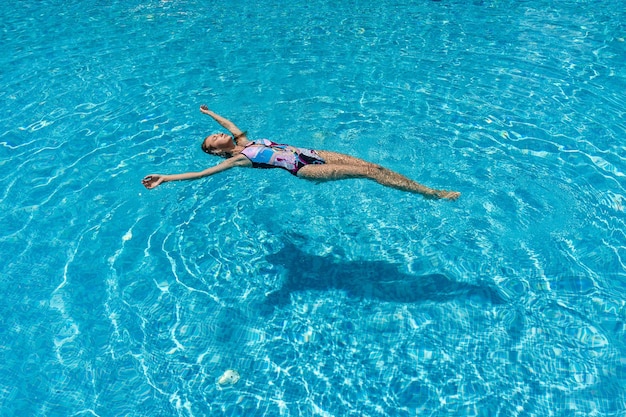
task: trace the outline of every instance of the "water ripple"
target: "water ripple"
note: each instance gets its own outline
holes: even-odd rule
[[[0,34],[7,52],[0,57],[3,79],[0,142],[0,250],[6,255],[1,270],[0,372],[13,383],[0,382],[0,401],[6,414],[53,415],[309,415],[387,415],[442,414],[465,415],[615,415],[626,409],[624,347],[626,229],[624,212],[625,126],[623,13],[618,0],[598,5],[545,2],[427,2],[401,5],[387,1],[357,11],[352,4],[287,4],[275,9],[242,4],[212,5],[210,14],[197,2],[151,2],[98,5],[77,2],[4,5]],[[138,181],[145,173],[190,171],[218,161],[200,152],[199,141],[216,126],[196,111],[201,101],[231,118],[256,137],[351,153],[382,164],[429,185],[462,191],[458,203],[429,201],[366,181],[309,184],[279,171],[236,170],[198,181],[168,184],[147,192]],[[216,383],[226,369],[237,369],[242,379],[231,387]]]

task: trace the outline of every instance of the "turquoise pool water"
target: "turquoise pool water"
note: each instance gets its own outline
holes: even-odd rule
[[[427,415],[614,416],[626,414],[626,94],[626,11],[622,2],[556,1],[350,1],[333,4],[317,0],[253,4],[248,1],[42,1],[2,2],[0,73],[0,248],[3,258],[0,277],[0,414],[32,416],[404,416]],[[385,165],[427,185],[462,191],[458,202],[430,201],[365,181],[312,184],[280,171],[237,170],[194,182],[172,183],[147,192],[139,181],[151,172],[175,173],[204,168],[218,162],[200,151],[200,138],[219,127],[197,110],[202,102],[250,132],[250,137],[344,152]],[[233,386],[220,386],[216,380],[228,369],[238,370],[241,379]]]

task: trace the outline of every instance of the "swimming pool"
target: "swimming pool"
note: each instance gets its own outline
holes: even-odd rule
[[[2,3],[1,107],[0,246],[4,259],[0,281],[0,405],[3,415],[86,416],[322,415],[326,416],[501,415],[622,415],[626,410],[625,205],[626,138],[626,14],[621,2],[551,1],[352,1],[336,4],[319,1],[211,4],[198,1],[48,1]],[[173,173],[203,168],[217,162],[200,150],[200,139],[218,126],[197,110],[202,102],[247,130],[252,137],[344,152],[382,164],[430,186],[462,191],[457,203],[427,200],[365,181],[311,184],[279,171],[238,170],[195,182],[168,184],[147,192],[139,180],[150,172]],[[219,386],[217,379],[230,368],[242,377],[234,386]]]

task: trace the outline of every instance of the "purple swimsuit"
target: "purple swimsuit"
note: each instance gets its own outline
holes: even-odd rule
[[[316,151],[303,148],[299,148],[284,144],[278,144],[266,139],[252,141],[240,152],[252,162],[252,166],[256,168],[282,168],[288,171],[294,175],[297,175],[298,170],[304,166],[310,164],[325,164],[324,159],[319,156]]]

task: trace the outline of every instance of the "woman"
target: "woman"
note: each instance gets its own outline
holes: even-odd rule
[[[201,171],[170,175],[150,174],[141,181],[146,188],[151,189],[165,182],[172,181],[196,179],[215,174],[236,167],[271,168],[282,168],[301,178],[319,181],[353,178],[367,178],[389,187],[422,195],[427,198],[456,200],[461,193],[429,188],[381,166],[344,154],[327,151],[299,148],[283,144],[278,144],[265,139],[253,141],[248,140],[246,134],[230,121],[216,114],[203,105],[199,108],[202,113],[210,116],[222,126],[230,132],[232,136],[222,133],[213,134],[205,138],[202,144],[203,152],[227,158],[219,164]]]

